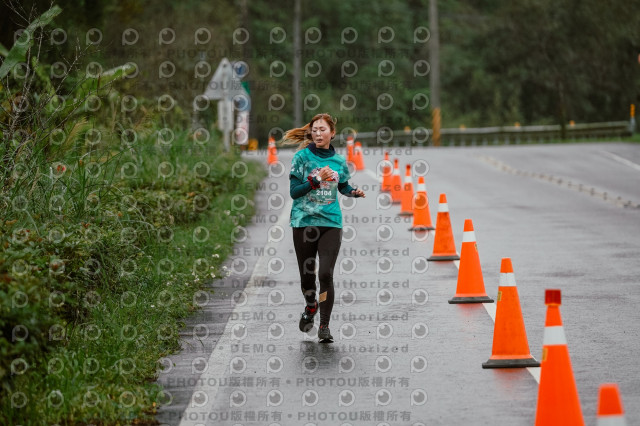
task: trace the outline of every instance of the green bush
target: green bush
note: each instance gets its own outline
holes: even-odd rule
[[[107,196],[105,202],[98,198],[97,209],[86,209],[80,218],[72,202],[64,202],[61,209],[46,213],[43,201],[30,203],[31,209],[16,211],[8,198],[2,210],[0,265],[0,296],[3,300],[1,348],[3,355],[0,368],[4,391],[1,412],[17,415],[2,420],[23,422],[43,416],[53,422],[84,416],[84,420],[138,418],[158,402],[159,394],[148,381],[154,378],[157,358],[179,348],[177,337],[181,320],[194,309],[193,296],[207,281],[224,274],[219,265],[232,249],[231,233],[234,227],[245,224],[253,211],[250,203],[244,211],[232,211],[229,207],[233,192],[250,197],[264,175],[262,166],[252,163],[247,164],[250,171],[245,178],[234,177],[230,170],[240,159],[239,155],[217,152],[207,164],[215,165],[207,175],[195,176],[194,166],[208,157],[190,156],[161,190],[156,183],[146,188],[137,181],[132,188],[122,179],[112,184],[127,202]],[[36,403],[23,410],[10,410],[10,395],[30,395],[41,399],[62,397],[60,410],[44,410]],[[120,411],[116,402],[105,397],[113,393],[137,396],[130,413]],[[136,360],[133,374],[117,374],[119,363],[126,359]],[[204,243],[194,244],[193,234],[199,227],[206,227],[211,237]],[[11,339],[12,331],[21,324],[28,329],[28,339]],[[85,394],[90,398],[103,398],[96,405],[74,404],[74,400]],[[144,155],[148,163],[168,161],[170,157]],[[169,258],[173,263],[173,270],[167,273],[158,266]],[[206,208],[197,208],[194,198],[207,196]],[[92,360],[107,367],[90,374]],[[136,338],[122,342],[125,331],[131,329]],[[45,196],[36,186],[32,196],[34,200]],[[171,200],[170,208],[160,208],[160,200]],[[73,179],[76,168],[58,180]],[[73,376],[73,386],[67,383]]]
[[[169,121],[142,99],[138,110],[127,115],[118,110],[122,97],[115,87],[129,71],[125,68],[115,68],[95,77],[81,78],[80,73],[70,74],[66,84],[53,84],[47,77],[48,66],[31,56],[29,44],[23,49],[12,50],[2,66],[0,104],[13,104],[21,95],[29,106],[16,112],[6,107],[0,115],[0,163],[0,331],[0,424],[130,423],[149,420],[162,400],[161,389],[154,383],[160,358],[179,349],[178,333],[183,319],[197,308],[193,296],[211,280],[226,274],[220,266],[232,248],[231,232],[254,214],[251,202],[242,210],[230,209],[232,195],[241,194],[250,199],[258,183],[266,174],[262,164],[244,162],[238,152],[223,152],[218,133],[206,139],[168,125]],[[21,60],[30,68],[30,91],[26,92],[7,64]],[[34,28],[33,37],[37,38],[53,13],[48,11]],[[103,108],[91,115],[86,108],[88,99],[98,99]],[[248,174],[236,177],[233,169],[241,161]],[[173,134],[172,142],[161,142],[166,134]],[[64,94],[68,101],[54,102]],[[208,238],[193,238],[203,232]]]

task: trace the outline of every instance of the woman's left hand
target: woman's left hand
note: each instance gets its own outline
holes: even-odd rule
[[[360,197],[365,198],[366,196],[364,192],[360,189],[355,189],[357,190],[353,190],[352,193],[354,197]]]

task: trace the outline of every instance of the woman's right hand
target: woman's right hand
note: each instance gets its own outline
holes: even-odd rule
[[[320,178],[320,179],[324,181],[327,180],[332,177],[333,172],[331,168],[328,166],[324,166],[320,171],[318,175]]]

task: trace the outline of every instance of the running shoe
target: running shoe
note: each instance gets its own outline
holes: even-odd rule
[[[321,343],[322,342],[333,342],[333,337],[330,332],[329,326],[325,324],[321,324],[319,327],[318,332],[318,337]]]
[[[318,302],[316,301],[313,308],[306,306],[303,313],[302,312],[301,318],[299,324],[299,329],[303,332],[309,332],[313,328],[314,322],[314,317],[318,310]]]

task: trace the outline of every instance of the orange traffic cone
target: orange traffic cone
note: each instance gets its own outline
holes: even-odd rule
[[[277,153],[277,149],[275,144],[275,140],[273,136],[269,136],[268,143],[268,156],[267,161],[268,165],[275,164],[278,160]]]
[[[389,153],[385,151],[385,154],[382,166],[382,179],[381,192],[391,192],[391,180],[393,168],[392,169],[392,164],[389,159]]]
[[[407,163],[403,187],[401,194],[401,210],[399,214],[401,216],[409,216],[413,215],[412,202],[414,195],[413,185],[412,181],[411,172],[411,165]]]
[[[354,140],[353,136],[348,136],[347,139],[347,152],[346,161],[349,162],[353,162],[354,164]]]
[[[539,367],[540,363],[530,354],[529,346],[520,305],[511,259],[502,257],[495,319],[492,354],[488,361],[482,364],[483,368]]]
[[[597,415],[597,426],[626,426],[627,424],[624,415],[624,411],[618,387],[615,383],[607,383],[601,385],[599,391],[599,395]]]
[[[418,179],[417,191],[412,201],[413,215],[413,226],[408,230],[415,231],[426,231],[435,229],[432,224],[430,217],[429,205],[425,182],[423,176],[419,176]]]
[[[393,173],[391,177],[391,188],[390,188],[392,203],[397,204],[401,202],[402,184],[401,178],[399,172],[399,161],[396,157],[394,160],[394,166]]]
[[[545,294],[545,303],[547,307],[544,335],[536,418],[535,426],[563,426],[584,425],[578,394],[572,370],[567,343],[559,308],[561,304],[561,291],[556,289],[546,289]]]
[[[461,250],[456,293],[454,297],[447,302],[452,304],[461,303],[493,303],[493,300],[486,295],[483,279],[479,257],[474,229],[471,219],[466,219],[464,225],[464,230]]]
[[[363,157],[363,155],[362,146],[360,142],[355,142],[354,162],[356,166],[356,170],[364,170],[365,168]]]
[[[429,261],[443,261],[456,260],[460,259],[456,251],[450,220],[447,200],[445,194],[440,194],[438,210],[436,221],[436,227],[433,251],[432,256],[427,259]]]

